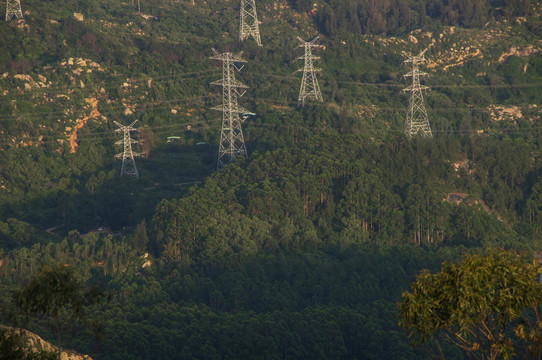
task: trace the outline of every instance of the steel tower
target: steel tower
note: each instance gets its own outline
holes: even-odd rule
[[[6,7],[6,21],[8,21],[15,17],[18,19],[22,19],[23,15],[21,7],[20,0],[7,0]]]
[[[251,36],[254,38],[259,46],[262,46],[260,37],[259,26],[256,10],[255,0],[241,0],[240,13],[240,40],[243,41]]]
[[[132,144],[136,144],[138,141],[131,139],[131,132],[138,131],[132,126],[139,120],[136,120],[127,126],[125,126],[116,121],[113,122],[120,128],[114,131],[123,133],[123,139],[115,143],[117,145],[123,145],[124,151],[114,156],[117,158],[121,158],[122,160],[121,176],[126,175],[134,179],[138,179],[139,177],[138,171],[133,157],[141,155],[138,153],[133,153],[132,148]]]
[[[299,57],[298,60],[303,59],[304,61],[304,68],[297,71],[303,71],[303,76],[300,88],[298,102],[298,106],[304,106],[306,98],[314,99],[321,102],[323,101],[316,74],[316,73],[322,70],[314,68],[313,60],[317,60],[321,58],[313,55],[312,54],[312,48],[320,47],[320,45],[314,44],[318,38],[318,36],[311,41],[307,42],[298,37],[296,38],[302,43],[298,47],[304,47],[304,56]]]
[[[223,100],[222,105],[211,108],[223,112],[223,117],[218,156],[217,169],[219,171],[227,164],[240,154],[247,155],[242,129],[242,124],[249,115],[256,115],[249,112],[238,105],[238,97],[241,97],[244,93],[240,93],[238,89],[244,89],[249,88],[235,79],[235,71],[240,71],[242,67],[238,68],[234,63],[247,63],[241,58],[241,54],[235,54],[227,52],[220,54],[213,48],[214,55],[210,59],[222,61],[223,79],[212,82],[211,84],[223,87]]]
[[[403,52],[403,55],[407,57],[406,63],[411,63],[412,69],[409,73],[405,74],[404,77],[412,77],[412,85],[402,90],[411,92],[409,100],[409,106],[407,111],[404,132],[409,139],[418,134],[425,138],[431,138],[432,134],[426,109],[424,103],[423,94],[423,90],[428,90],[429,88],[420,84],[420,76],[424,76],[428,74],[419,71],[419,65],[426,61],[424,55],[427,50],[425,48],[418,56],[414,56],[409,53]]]

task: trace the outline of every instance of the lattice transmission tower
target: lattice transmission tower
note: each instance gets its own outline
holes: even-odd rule
[[[21,7],[20,0],[7,0],[6,7],[6,21],[8,21],[15,17],[18,19],[22,19],[23,15]]]
[[[240,154],[247,155],[242,129],[242,124],[249,115],[254,115],[238,105],[238,97],[242,96],[244,92],[240,93],[239,90],[249,88],[235,79],[235,72],[242,70],[242,65],[240,68],[235,65],[237,63],[247,63],[240,55],[227,52],[221,54],[212,48],[214,55],[210,59],[221,61],[223,74],[222,80],[215,81],[210,84],[223,86],[223,100],[222,105],[211,108],[223,112],[223,118],[220,138],[217,170],[219,171],[227,164],[234,160]]]
[[[425,63],[424,53],[428,50],[424,49],[419,55],[414,56],[409,53],[403,52],[403,55],[407,57],[406,63],[411,63],[412,69],[409,73],[405,74],[404,77],[412,77],[412,85],[402,90],[411,92],[409,100],[409,106],[407,111],[404,132],[409,139],[418,134],[423,137],[427,138],[431,138],[432,134],[425,105],[424,106],[423,90],[428,90],[429,88],[420,84],[420,76],[424,76],[428,74],[419,71],[419,65]]]
[[[314,69],[314,60],[320,59],[320,57],[312,55],[312,49],[320,46],[315,43],[319,37],[318,36],[311,41],[307,42],[298,37],[296,38],[302,43],[298,47],[304,47],[304,56],[299,57],[298,60],[303,59],[304,61],[304,68],[297,71],[303,71],[303,76],[300,88],[298,102],[298,106],[304,106],[306,98],[317,100],[321,102],[323,101],[316,74],[322,69]]]
[[[240,13],[240,40],[243,41],[251,36],[253,37],[259,46],[262,46],[260,37],[259,26],[256,9],[255,0],[241,0]]]
[[[116,121],[113,122],[120,128],[114,131],[123,133],[123,139],[115,143],[117,145],[123,145],[124,152],[115,155],[116,158],[122,159],[121,177],[125,175],[130,177],[134,179],[139,179],[139,174],[135,162],[134,157],[141,155],[132,151],[132,144],[136,144],[138,141],[131,139],[131,132],[138,131],[132,126],[139,120],[136,120],[127,126],[123,125]]]

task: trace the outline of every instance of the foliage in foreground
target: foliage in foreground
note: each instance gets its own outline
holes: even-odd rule
[[[402,293],[403,300],[400,306],[401,316],[400,325],[407,330],[415,341],[425,342],[441,334],[451,341],[474,358],[503,359],[515,358],[520,350],[517,346],[518,341],[527,341],[526,352],[530,355],[539,357],[541,353],[541,342],[539,309],[542,302],[542,287],[537,279],[541,271],[539,265],[526,263],[522,257],[506,251],[492,251],[487,255],[469,255],[459,264],[444,263],[441,272],[434,274],[424,270],[412,285],[411,291]]]
[[[84,320],[85,316],[84,309],[100,300],[102,294],[97,287],[92,287],[86,290],[81,282],[77,277],[74,270],[61,264],[44,267],[42,271],[30,279],[22,289],[15,292],[15,298],[16,306],[27,316],[33,315],[50,317],[52,321],[57,335],[59,358],[61,350],[61,322],[63,317],[66,317],[66,321]]]

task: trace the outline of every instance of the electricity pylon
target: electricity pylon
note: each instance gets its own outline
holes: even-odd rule
[[[419,53],[416,57],[409,53],[403,51],[403,55],[408,58],[403,62],[412,64],[412,70],[403,76],[406,77],[412,77],[412,85],[402,90],[411,92],[409,102],[409,106],[407,111],[404,132],[409,139],[418,134],[423,137],[428,138],[432,137],[431,127],[430,126],[426,109],[424,103],[423,94],[422,90],[428,90],[428,86],[421,86],[420,81],[420,76],[424,76],[428,74],[419,71],[419,65],[426,61],[424,55],[427,50],[427,48]]]
[[[247,63],[241,58],[241,54],[235,54],[227,52],[221,54],[212,48],[214,55],[210,58],[214,60],[222,61],[222,65],[223,75],[222,80],[218,80],[211,83],[223,87],[223,100],[222,105],[211,108],[223,112],[223,118],[220,138],[217,170],[219,171],[227,164],[234,160],[234,158],[240,154],[247,155],[242,129],[242,124],[249,115],[256,115],[249,112],[238,105],[238,97],[241,97],[244,93],[240,93],[238,89],[244,89],[249,88],[235,79],[235,71],[240,71],[242,67],[238,68],[234,63]]]
[[[254,38],[258,45],[258,46],[262,46],[260,37],[259,26],[256,10],[255,0],[241,0],[240,13],[240,40],[243,41],[251,36]]]
[[[138,131],[132,126],[139,120],[136,120],[127,126],[123,125],[116,121],[113,122],[120,128],[114,131],[123,133],[123,139],[115,143],[117,145],[123,145],[124,151],[114,156],[122,159],[122,165],[120,177],[126,175],[137,180],[139,177],[138,171],[134,159],[135,156],[139,156],[139,153],[133,153],[132,148],[132,144],[136,144],[138,141],[131,139],[131,132]]]
[[[18,19],[22,19],[23,15],[21,7],[20,0],[7,0],[6,7],[6,21],[8,21],[15,17]]]
[[[314,67],[313,60],[317,60],[321,58],[313,55],[312,54],[312,48],[320,47],[320,45],[314,44],[319,37],[318,36],[311,41],[307,42],[298,37],[296,38],[302,43],[298,47],[304,47],[304,56],[299,57],[298,60],[303,59],[304,61],[304,68],[297,71],[303,71],[303,76],[300,88],[298,102],[298,106],[304,106],[306,98],[311,98],[321,102],[323,101],[316,75],[321,69],[315,69]]]

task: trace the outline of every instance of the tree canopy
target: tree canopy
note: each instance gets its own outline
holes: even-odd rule
[[[60,264],[55,265],[46,266],[38,273],[30,279],[24,287],[14,293],[16,306],[27,316],[32,315],[51,317],[57,334],[59,359],[61,351],[61,325],[62,317],[67,314],[70,321],[79,320],[84,319],[84,308],[99,301],[102,294],[96,286],[85,289],[82,283],[77,277],[73,268]]]
[[[414,340],[423,342],[441,335],[450,340],[471,356],[482,359],[509,359],[517,357],[516,339],[540,342],[540,337],[527,338],[525,333],[540,334],[540,320],[538,310],[542,304],[542,287],[538,281],[541,270],[539,264],[526,262],[524,258],[510,252],[493,250],[487,255],[468,255],[460,264],[444,263],[441,271],[435,274],[423,271],[411,286],[411,290],[403,293],[400,306],[401,316],[400,325],[407,330]],[[539,344],[535,344],[528,349],[540,351]],[[526,324],[531,322],[531,326],[526,329]]]

